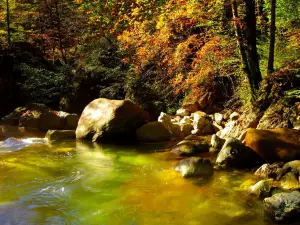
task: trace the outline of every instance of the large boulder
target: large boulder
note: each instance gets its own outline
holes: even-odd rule
[[[74,130],[48,130],[45,137],[50,141],[58,141],[72,139],[76,140],[76,135]]]
[[[261,157],[250,148],[246,146],[243,145],[239,140],[232,138],[228,138],[222,148],[217,157],[216,162],[217,165],[225,167],[242,168],[251,168],[262,164],[263,161]]]
[[[137,139],[142,142],[154,142],[167,141],[171,139],[172,135],[169,130],[165,127],[163,123],[159,122],[149,122],[141,127],[136,131]]]
[[[282,193],[276,194],[271,197],[267,198],[264,199],[264,206],[265,210],[275,221],[280,223],[284,222],[288,222],[299,221],[300,213],[300,193],[297,191],[295,191],[291,193]]]
[[[147,122],[149,119],[149,114],[146,112],[139,106],[129,100],[111,100],[103,98],[100,98],[93,101],[86,106],[79,120],[78,125],[76,131],[76,138],[80,140],[83,139],[89,139],[93,141],[107,140],[108,141],[127,141],[135,139],[136,135],[135,134],[137,129]]]
[[[282,129],[278,129],[262,130],[252,129],[248,129],[245,138],[245,145],[251,148],[264,159],[271,162],[278,161],[289,161],[297,159],[300,159],[300,131],[292,129]]]
[[[57,112],[44,112],[46,113],[42,113],[39,118],[39,129],[42,130],[46,131],[50,129],[63,129],[64,124],[63,120],[59,115]]]
[[[180,161],[175,165],[175,169],[181,173],[183,177],[193,177],[197,176],[204,177],[209,177],[213,175],[213,167],[209,159],[205,159],[198,157],[189,157],[191,158],[184,159]]]
[[[57,111],[51,109],[42,104],[31,103],[24,107],[20,107],[16,109],[11,113],[2,119],[1,123],[5,125],[13,126],[17,126],[21,127],[38,129],[42,131],[46,131],[50,129],[59,130],[67,129],[70,130],[75,130],[77,126],[78,119],[79,119],[78,115],[74,114],[70,114],[65,112]]]

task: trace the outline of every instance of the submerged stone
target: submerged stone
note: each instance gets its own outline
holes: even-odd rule
[[[213,167],[209,159],[205,159],[198,157],[189,157],[191,158],[184,159],[180,161],[175,165],[175,169],[181,173],[183,177],[193,177],[197,176],[204,177],[208,177],[213,175]]]
[[[185,156],[192,155],[197,153],[208,152],[209,148],[209,146],[207,142],[203,140],[202,141],[198,140],[185,140],[178,143],[178,144],[171,149],[171,152],[177,155],[181,156]]]

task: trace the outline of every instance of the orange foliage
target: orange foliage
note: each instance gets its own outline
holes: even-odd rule
[[[195,1],[191,0],[185,1],[181,1],[169,0],[162,8],[160,13],[142,21],[140,20],[133,20],[131,27],[118,35],[118,39],[123,45],[124,49],[133,53],[131,61],[134,64],[136,73],[143,74],[150,70],[156,71],[155,75],[167,78],[171,84],[175,87],[177,92],[191,89],[197,89],[200,83],[204,81],[213,85],[214,75],[224,76],[229,75],[232,71],[233,67],[226,62],[230,59],[235,59],[235,45],[227,39],[225,35],[220,35],[215,28],[214,24],[218,15],[218,9],[217,4],[211,5],[209,1]]]

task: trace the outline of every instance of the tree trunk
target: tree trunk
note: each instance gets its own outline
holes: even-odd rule
[[[246,74],[247,74],[250,85],[251,83],[251,88],[252,86],[253,80],[248,66],[246,49],[244,44],[243,35],[240,18],[238,14],[238,6],[236,0],[232,0],[231,2],[233,21],[234,19],[235,33],[237,40],[237,42],[243,65],[243,69]]]
[[[10,21],[10,13],[9,0],[6,0],[6,14],[7,30],[7,41],[9,48],[11,45],[11,36]]]
[[[252,87],[257,90],[262,79],[262,78],[259,66],[259,62],[256,44],[256,24],[255,5],[255,1],[253,0],[245,0],[246,6],[246,13],[245,18],[246,30],[247,50],[248,62],[248,66],[251,74],[252,82]]]
[[[55,8],[57,23],[56,27],[58,34],[59,48],[61,55],[62,59],[66,64],[67,62],[66,51],[65,51],[63,43],[63,39],[61,29],[61,20],[60,15],[61,17],[60,13],[58,4],[59,4],[57,0],[55,3]]]
[[[276,23],[275,25],[276,15],[276,0],[272,0],[271,5],[271,18],[270,35],[270,42],[269,51],[268,68],[268,74],[270,74],[274,72],[274,55],[275,41]]]

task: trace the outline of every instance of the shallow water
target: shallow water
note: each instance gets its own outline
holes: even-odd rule
[[[247,195],[241,186],[247,179],[254,179],[250,173],[235,171],[216,171],[213,178],[205,180],[197,179],[183,179],[180,174],[172,168],[175,160],[170,154],[160,151],[162,146],[152,145],[134,147],[130,146],[96,145],[80,143],[62,143],[54,145],[33,145],[19,151],[0,154],[0,225],[39,224],[67,224],[100,225],[104,224],[119,225],[145,225],[152,224],[192,225],[196,224],[205,225],[269,225],[273,223],[265,217],[261,201]]]

